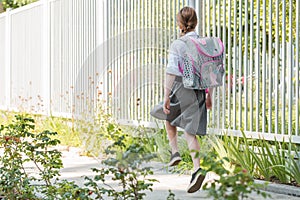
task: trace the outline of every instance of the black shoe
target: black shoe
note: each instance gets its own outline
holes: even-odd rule
[[[177,153],[171,154],[171,158],[169,163],[168,166],[174,166],[178,165],[181,160],[182,160],[180,156],[179,152],[175,152]]]
[[[203,182],[205,178],[205,175],[202,175],[200,171],[201,171],[201,169],[200,167],[197,171],[192,174],[192,178],[190,182],[190,186],[189,184],[187,191],[189,193],[193,193],[199,190],[200,189]]]

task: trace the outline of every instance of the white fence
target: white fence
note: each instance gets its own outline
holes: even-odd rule
[[[94,111],[99,99],[106,101],[110,112],[122,123],[156,126],[156,122],[148,115],[152,106],[162,100],[164,71],[169,45],[177,37],[176,14],[183,5],[195,6],[199,17],[198,31],[201,35],[218,36],[223,40],[226,50],[226,77],[223,87],[216,90],[214,94],[214,106],[210,114],[210,131],[217,133],[224,130],[240,135],[242,130],[250,137],[263,137],[270,140],[290,139],[295,143],[300,143],[299,116],[300,111],[299,92],[299,14],[300,10],[299,1],[292,0],[272,1],[246,1],[204,0],[206,1],[166,0],[145,0],[141,1],[129,0],[43,0],[15,10],[9,11],[0,15],[0,89],[0,105],[2,109],[24,109],[40,113],[71,117],[75,114]]]
[[[103,43],[105,35],[102,33],[105,28],[104,20],[105,10],[105,2],[93,0],[42,0],[14,10],[10,10],[0,15],[0,43],[1,47],[0,52],[0,68],[2,72],[0,76],[1,89],[0,104],[2,109],[17,110],[24,109],[31,112],[67,116],[71,117],[74,112],[75,98],[79,93],[87,92],[89,88],[88,83],[85,82],[77,83],[81,76],[89,76],[94,77],[96,73],[96,64],[90,65],[83,74],[79,72],[90,63],[90,56],[95,50],[98,45]],[[83,105],[79,104],[78,110]],[[77,94],[74,93],[77,86]],[[85,60],[89,60],[88,64]]]
[[[235,130],[244,130],[247,135],[257,137],[262,136],[268,139],[274,139],[275,136],[280,140],[284,138],[286,142],[290,137],[292,141],[299,143],[299,116],[300,112],[299,107],[299,24],[300,2],[295,0],[269,1],[251,1],[250,3],[246,1],[205,1],[206,5],[202,11],[206,17],[206,23],[203,23],[203,29],[206,35],[220,36],[225,43],[227,55],[226,60],[227,76],[226,87],[218,90],[215,97],[216,103],[212,112],[212,122],[216,127],[236,132]],[[232,85],[230,81],[232,76]]]

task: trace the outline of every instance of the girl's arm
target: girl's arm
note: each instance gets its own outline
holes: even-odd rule
[[[165,114],[169,114],[170,112],[170,100],[169,96],[171,91],[171,88],[174,82],[176,76],[175,75],[167,74],[166,73],[164,88],[164,99],[163,110]]]
[[[211,109],[212,107],[212,96],[214,88],[208,88],[206,100],[206,107],[207,109]]]

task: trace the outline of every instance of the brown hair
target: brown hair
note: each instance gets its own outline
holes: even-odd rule
[[[186,33],[194,30],[197,24],[197,15],[195,11],[192,7],[184,7],[178,12],[177,17],[177,22],[178,24],[182,29],[181,35],[185,35]]]

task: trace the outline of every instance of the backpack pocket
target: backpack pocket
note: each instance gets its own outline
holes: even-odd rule
[[[200,84],[202,88],[214,87],[221,86],[223,83],[223,76],[225,72],[223,65],[223,60],[211,60],[206,62],[201,66],[200,73],[198,76],[200,77]]]

